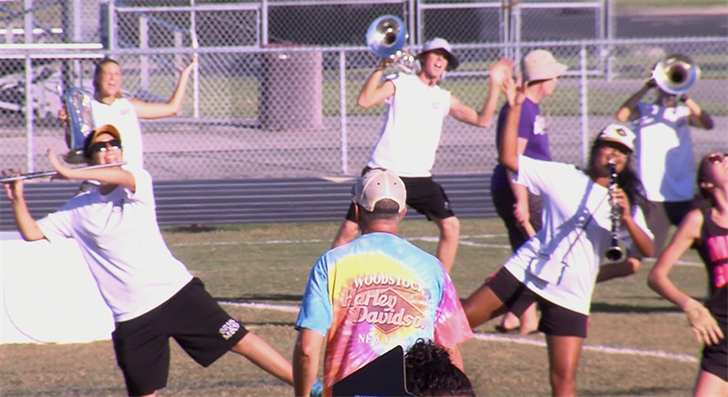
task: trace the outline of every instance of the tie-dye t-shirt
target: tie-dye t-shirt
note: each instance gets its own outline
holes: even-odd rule
[[[327,336],[324,366],[324,394],[330,396],[332,385],[397,345],[401,345],[405,350],[419,338],[434,341],[444,346],[451,346],[470,339],[473,335],[452,282],[438,259],[397,236],[387,233],[371,233],[364,235],[350,243],[329,251],[317,261],[311,272],[296,325],[296,329],[307,328]]]

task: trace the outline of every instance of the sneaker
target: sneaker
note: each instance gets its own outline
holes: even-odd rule
[[[312,387],[310,395],[312,397],[321,397],[323,394],[323,384],[320,380],[316,379]]]

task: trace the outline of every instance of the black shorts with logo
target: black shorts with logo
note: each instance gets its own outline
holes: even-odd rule
[[[443,219],[455,216],[451,208],[450,202],[441,185],[434,181],[432,177],[400,177],[404,183],[407,193],[407,197],[406,204],[413,209],[426,216],[428,220],[437,219]],[[352,202],[345,218],[350,221],[356,222],[354,205]],[[363,175],[372,168],[365,167],[361,174]]]
[[[234,319],[224,311],[206,290],[201,280],[193,278],[189,283],[168,300],[156,308],[134,319],[117,323],[112,336],[117,362],[123,373],[129,395],[133,396],[149,394],[166,386],[170,360],[169,337],[174,338],[181,347],[198,363],[207,367],[228,351],[244,337],[248,331]]]
[[[709,345],[705,345],[702,352],[701,365],[701,369],[717,376],[728,383],[728,320],[723,316],[712,313],[725,336],[725,337],[721,339],[718,344]]]
[[[539,296],[529,289],[505,268],[502,268],[486,280],[486,284],[512,313],[520,317],[532,303],[537,302],[542,311],[538,330],[546,335],[559,336],[572,336],[586,338],[588,326],[588,316],[570,310],[555,304]]]

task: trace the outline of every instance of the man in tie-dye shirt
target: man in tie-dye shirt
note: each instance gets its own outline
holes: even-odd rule
[[[324,361],[324,395],[330,396],[334,384],[399,344],[406,350],[420,338],[434,341],[450,349],[452,362],[462,370],[463,366],[458,344],[472,338],[472,333],[451,280],[438,259],[396,235],[398,224],[406,212],[406,192],[403,182],[392,171],[372,169],[358,180],[352,192],[359,226],[363,235],[354,241],[326,252],[315,264],[311,272],[296,325],[299,335],[294,352],[294,379],[296,395],[307,396],[316,377],[323,340],[327,339]]]

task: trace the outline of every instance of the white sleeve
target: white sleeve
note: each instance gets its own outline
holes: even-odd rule
[[[642,117],[652,115],[652,109],[653,105],[649,103],[641,101],[637,103],[636,108],[638,112],[640,117]]]
[[[130,189],[125,189],[128,198],[135,201],[154,205],[154,198],[152,177],[146,170],[139,168],[126,169],[134,176],[135,182],[135,191],[131,191]]]
[[[621,241],[628,250],[630,256],[633,257],[642,258],[642,256],[632,240],[627,230],[621,229],[618,235],[619,241]],[[655,239],[653,234],[647,225],[646,220],[642,211],[640,207],[637,206],[634,214],[633,219],[637,226],[645,232],[651,239]]]
[[[443,107],[442,105],[443,111],[443,118],[449,115],[450,111],[451,101],[452,95],[449,91],[445,90],[443,90]]]
[[[389,81],[394,85],[395,89],[395,94],[391,95],[384,100],[387,105],[392,105],[394,101],[395,96],[400,89],[405,83],[406,79],[401,78],[400,73],[394,73],[396,74],[391,74],[384,77],[383,82]]]
[[[57,211],[46,216],[35,222],[43,233],[46,239],[52,243],[58,240],[65,239],[73,237],[72,209],[78,205],[79,200],[76,198],[70,200]]]
[[[527,187],[530,192],[540,196],[543,192],[548,196],[550,191],[556,188],[563,187],[563,181],[569,180],[571,173],[577,171],[573,165],[550,161],[537,160],[523,155],[519,155],[518,160],[518,172],[514,177],[514,182]]]

